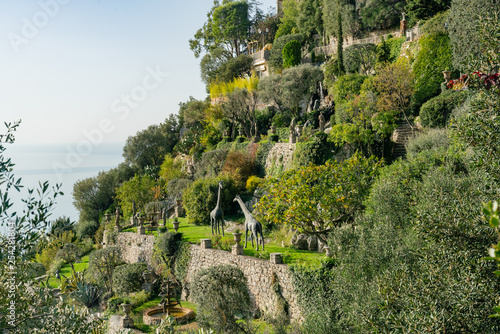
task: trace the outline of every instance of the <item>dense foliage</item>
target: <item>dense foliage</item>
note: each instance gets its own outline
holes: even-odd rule
[[[332,159],[336,150],[336,146],[332,143],[327,141],[328,136],[324,133],[317,133],[309,140],[305,142],[297,143],[295,152],[294,153],[293,164],[295,168],[306,166],[310,164],[319,165],[323,165],[327,160]]]
[[[233,201],[233,200],[237,193],[237,189],[233,180],[230,177],[224,176],[223,177],[213,178],[204,178],[194,181],[186,191],[183,196],[183,201],[189,223],[198,224],[210,224],[209,216],[210,212],[215,208],[217,202],[218,186],[219,181],[223,181],[223,188],[221,191],[221,201],[220,205],[223,211],[227,214],[234,212],[235,207]]]
[[[414,113],[418,113],[420,106],[426,101],[440,93],[440,87],[444,80],[441,72],[447,70],[451,70],[452,66],[452,58],[451,49],[449,43],[449,35],[441,33],[439,34],[430,34],[426,35],[419,40],[421,51],[417,54],[413,68],[413,72],[415,76],[415,93],[412,98],[412,108]]]
[[[271,51],[269,59],[269,63],[272,68],[276,70],[283,68],[283,55],[282,53],[285,45],[292,41],[296,41],[301,42],[303,38],[300,34],[289,34],[291,35],[286,35],[276,38],[273,44],[273,47]]]
[[[427,101],[420,109],[420,117],[423,126],[430,127],[442,127],[447,126],[450,115],[454,108],[459,106],[465,101],[466,95],[462,92],[452,90],[448,90],[437,96]]]
[[[357,44],[347,47],[344,51],[344,62],[345,70],[350,73],[360,73],[364,75],[368,75],[374,70],[376,58],[376,45],[369,43],[363,44]]]
[[[134,292],[140,290],[143,282],[144,284],[143,273],[147,270],[147,265],[144,263],[136,263],[132,264],[125,264],[115,267],[112,278],[113,292],[120,294]]]
[[[241,270],[236,267],[227,265],[218,266],[202,269],[198,272],[191,285],[191,290],[192,296],[197,305],[197,322],[204,328],[210,328],[221,333],[244,333],[248,332],[248,326],[247,322],[241,322],[237,321],[237,317],[249,321],[251,314],[250,294],[247,285],[247,279]]]
[[[312,165],[291,170],[285,173],[281,179],[272,179],[266,187],[267,193],[257,205],[257,209],[264,214],[265,219],[277,224],[288,224],[308,234],[315,235],[326,244],[327,235],[342,225],[353,223],[355,218],[363,209],[363,202],[367,195],[371,185],[375,178],[380,164],[374,157],[366,159],[357,154],[342,162],[330,161],[318,166]]]
[[[41,182],[39,188],[27,190],[26,199],[22,205],[22,214],[12,210],[12,199],[13,193],[20,192],[23,185],[21,179],[15,176],[13,163],[5,154],[7,146],[14,143],[14,132],[20,123],[5,123],[7,131],[0,136],[0,177],[2,185],[0,189],[0,219],[2,227],[6,228],[7,234],[0,234],[0,303],[4,308],[0,314],[0,328],[11,333],[51,333],[76,332],[80,333],[103,330],[103,323],[91,315],[86,308],[79,305],[72,305],[72,301],[65,296],[55,297],[51,289],[33,280],[33,275],[37,275],[30,262],[34,260],[34,251],[43,239],[45,230],[49,227],[49,219],[55,198],[62,194],[57,186],[51,188],[48,182]],[[7,226],[8,222],[15,224],[15,227]]]
[[[282,52],[283,62],[283,66],[284,68],[288,68],[294,66],[299,65],[301,61],[301,45],[299,41],[295,40],[288,42],[284,47]]]
[[[491,13],[494,18],[494,13],[500,11],[500,4],[498,1],[482,0],[452,0],[449,15],[449,20],[450,42],[453,59],[453,66],[458,69],[462,70],[466,70],[470,60],[481,57],[484,52],[484,41],[481,36],[485,33],[479,29],[480,18],[485,18],[480,14]],[[488,26],[493,28],[493,24]]]

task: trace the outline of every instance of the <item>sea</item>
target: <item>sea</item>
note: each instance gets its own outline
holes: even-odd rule
[[[95,176],[101,171],[106,171],[117,166],[123,161],[122,152],[124,143],[102,143],[98,145],[64,144],[14,144],[5,144],[6,149],[3,154],[4,158],[9,158],[14,163],[13,172],[16,178],[22,178],[21,184],[24,186],[20,192],[13,190],[9,191],[9,196],[14,204],[11,211],[22,212],[25,207],[22,200],[28,197],[28,188],[38,188],[40,183],[47,181],[52,185],[61,184],[61,190],[65,195],[57,197],[49,220],[53,220],[61,216],[69,217],[73,221],[77,222],[79,217],[78,211],[73,204],[73,186],[77,181]],[[6,232],[0,226],[0,232]]]

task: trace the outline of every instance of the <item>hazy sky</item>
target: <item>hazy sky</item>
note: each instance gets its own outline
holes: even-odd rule
[[[79,149],[85,150],[88,142],[95,146],[102,142],[124,142],[127,137],[152,124],[160,124],[169,114],[178,112],[178,103],[187,100],[190,95],[202,100],[206,96],[204,86],[200,79],[199,62],[189,48],[188,41],[206,20],[206,14],[214,2],[207,0],[173,1],[161,0],[0,0],[0,109],[1,121],[23,120],[17,135],[16,143],[81,143]],[[275,6],[275,0],[265,0],[261,6],[266,11],[271,6]]]

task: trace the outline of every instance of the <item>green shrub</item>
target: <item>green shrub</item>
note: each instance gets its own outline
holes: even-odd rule
[[[276,132],[279,138],[279,141],[282,142],[288,142],[290,133],[289,127],[281,127],[276,129]]]
[[[282,127],[286,127],[291,121],[291,115],[288,113],[277,113],[272,119],[272,123],[278,128]]]
[[[359,74],[348,74],[338,78],[336,82],[335,82],[331,91],[329,91],[329,94],[332,95],[336,104],[341,103],[350,97],[359,94],[363,83],[367,77],[363,75]]]
[[[140,306],[146,302],[150,299],[150,293],[147,292],[143,290],[139,290],[141,291],[131,293],[129,294],[130,302],[133,306],[134,307],[136,307]]]
[[[167,192],[170,198],[181,199],[183,194],[187,188],[188,188],[192,181],[188,179],[172,179],[174,180],[170,180],[167,184]]]
[[[322,264],[321,268],[312,268],[304,266],[294,266],[290,267],[292,274],[292,282],[294,289],[298,296],[299,303],[302,309],[307,310],[302,328],[303,332],[315,334],[328,333],[335,332],[336,322],[338,315],[337,306],[335,301],[336,299],[333,289],[332,290],[335,277],[335,273],[333,270],[334,260],[327,260]]]
[[[195,178],[199,179],[205,177],[215,177],[221,172],[228,150],[217,149],[206,152],[205,151],[202,155],[201,161],[197,164]]]
[[[162,255],[167,256],[173,256],[179,247],[180,243],[182,239],[182,233],[171,232],[170,231],[161,234],[155,241],[157,249],[161,252]]]
[[[301,44],[300,42],[296,40],[292,40],[285,45],[282,51],[283,62],[283,66],[284,68],[288,68],[294,66],[299,65],[301,61]]]
[[[99,227],[100,224],[97,222],[88,220],[84,220],[84,221],[79,222],[76,228],[76,234],[79,239],[82,240],[88,237],[89,238],[94,238],[94,236]]]
[[[327,142],[328,135],[322,132],[321,133],[317,133],[309,140],[305,142],[301,142],[296,144],[296,149],[294,153],[293,162],[293,167],[298,168],[304,166],[308,166],[309,164],[322,165],[328,160],[332,158],[336,150],[335,144]]]
[[[391,38],[386,41],[389,51],[389,61],[393,63],[397,61],[401,53],[401,49],[402,45],[405,41],[405,37],[400,37],[402,38]]]
[[[275,70],[282,69],[283,65],[283,58],[282,53],[283,49],[287,43],[294,40],[297,41],[302,42],[302,35],[298,34],[291,34],[287,35],[281,36],[275,39],[273,43],[273,46],[270,53],[269,59],[269,63],[271,67]]]
[[[185,280],[187,273],[191,252],[191,247],[190,243],[186,242],[181,242],[180,246],[177,249],[175,255],[175,259],[174,274],[177,280],[181,282]]]
[[[191,294],[193,299],[197,305],[197,321],[200,326],[204,328],[210,328],[217,332],[224,333],[238,333],[242,331],[242,327],[245,323],[237,322],[237,318],[242,318],[247,321],[250,321],[251,313],[251,304],[249,291],[246,278],[242,271],[237,267],[226,265],[221,265],[205,269],[201,269],[191,283]]]
[[[233,238],[226,237],[222,237],[222,235],[216,234],[211,237],[211,244],[214,249],[222,250],[227,251],[231,251],[231,247],[235,244]]]
[[[445,127],[448,123],[452,110],[464,102],[467,96],[464,92],[451,90],[448,90],[424,103],[420,109],[420,117],[423,126],[430,127]]]
[[[414,138],[410,139],[406,146],[407,156],[416,156],[418,153],[426,151],[437,150],[441,148],[447,148],[450,142],[448,130],[444,129],[431,129],[426,133],[424,133]]]
[[[491,193],[494,181],[482,171],[470,170],[465,173],[457,172],[453,166],[432,169],[423,177],[415,199],[415,229],[428,245],[421,250],[415,267],[408,271],[399,270],[384,278],[380,285],[385,287],[382,291],[383,302],[388,304],[388,308],[382,315],[385,322],[391,324],[392,328],[432,328],[444,332],[485,333],[499,333],[500,323],[488,317],[495,305],[494,291],[498,291],[500,281],[490,273],[496,268],[493,263],[485,263],[480,260],[486,254],[485,245],[490,245],[496,241],[496,236],[487,229],[477,208],[491,196],[498,196]]]
[[[119,306],[124,303],[124,299],[121,297],[111,297],[107,302],[108,310],[113,313],[119,311]]]
[[[126,264],[115,267],[113,275],[113,288],[116,293],[127,293],[135,291],[139,291],[144,281],[142,274],[146,271],[147,267],[146,263],[136,263],[132,264]]]
[[[337,78],[341,75],[340,71],[338,67],[338,61],[336,55],[333,55],[324,66],[324,87],[330,92]]]
[[[45,267],[42,263],[32,262],[28,262],[26,263],[28,267],[26,270],[26,276],[30,279],[32,279],[45,275],[46,271]]]
[[[81,256],[82,256],[88,253],[94,249],[93,243],[92,239],[88,238],[86,238],[77,243],[78,251],[80,255]]]
[[[444,80],[442,72],[446,69],[452,67],[452,58],[448,34],[438,33],[440,34],[431,34],[423,36],[418,42],[421,48],[417,54],[413,68],[413,72],[415,76],[415,93],[412,97],[412,111],[416,114],[424,102],[437,95],[441,92],[441,84]]]
[[[280,137],[276,134],[277,135],[270,135],[269,137],[269,141],[267,142],[260,142],[258,145],[256,158],[255,163],[255,171],[258,176],[263,177],[265,176],[265,169],[266,161],[270,151],[274,147],[274,143],[278,141]]]
[[[257,187],[258,187],[262,184],[263,180],[257,176],[253,175],[254,176],[249,177],[246,183],[246,188],[248,192],[253,193]]]
[[[97,284],[97,285],[105,287],[108,293],[112,293],[113,281],[113,274],[115,267],[124,263],[121,259],[121,252],[119,247],[113,246],[96,250],[89,255],[89,266],[86,275],[92,282]]]
[[[365,43],[359,44],[352,45],[344,49],[343,57],[345,70],[351,73],[358,73],[369,74],[373,69],[375,65],[376,57],[376,45],[371,43]]]
[[[446,24],[449,18],[449,10],[447,10],[437,14],[431,18],[426,21],[425,22],[421,27],[422,31],[426,34],[432,34],[447,33]]]
[[[236,212],[236,207],[232,201],[238,192],[234,182],[230,177],[224,176],[216,178],[199,179],[193,182],[183,195],[183,203],[189,223],[198,225],[205,224],[210,224],[209,214],[216,206],[218,190],[218,182],[223,181],[223,188],[221,191],[221,207],[226,215],[232,213]]]

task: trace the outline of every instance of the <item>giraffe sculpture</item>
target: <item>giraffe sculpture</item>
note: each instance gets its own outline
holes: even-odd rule
[[[262,246],[263,251],[264,249],[264,240],[262,230],[262,224],[256,220],[246,207],[244,203],[238,195],[232,200],[238,202],[245,216],[245,248],[247,247],[248,231],[250,230],[251,234],[251,238],[252,248],[254,245],[253,240],[255,236],[257,246],[256,250],[259,251],[259,233],[260,235],[260,239]]]
[[[222,234],[224,237],[224,217],[223,212],[220,205],[221,191],[223,187],[222,181],[218,181],[218,194],[217,203],[215,209],[211,211],[210,215],[210,219],[212,230],[212,236],[214,233],[214,228],[216,234],[220,234],[219,227],[219,223],[222,230]]]

